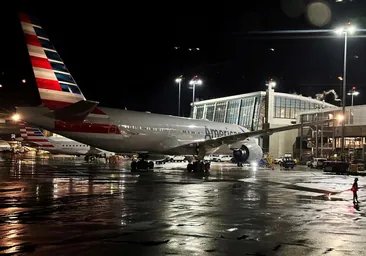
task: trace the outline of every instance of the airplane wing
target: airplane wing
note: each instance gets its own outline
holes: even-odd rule
[[[29,141],[23,141],[21,142],[22,146],[27,146],[35,148],[42,146],[40,143],[33,142]]]
[[[298,124],[280,127],[247,132],[238,134],[221,137],[216,138],[207,140],[202,139],[185,145],[180,146],[180,148],[190,148],[195,147],[195,148],[199,147],[201,149],[207,149],[216,148],[222,145],[227,145],[242,141],[249,137],[256,137],[266,135],[271,135],[274,133],[290,130],[297,129],[301,127],[305,127],[317,125],[322,124],[336,120],[337,119],[329,119],[327,120],[315,122]]]

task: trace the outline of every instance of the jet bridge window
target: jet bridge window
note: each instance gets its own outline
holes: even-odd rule
[[[238,100],[229,101],[227,109],[226,119],[225,122],[228,123],[237,123],[237,120],[239,115],[240,99]]]
[[[197,119],[201,119],[203,118],[204,106],[204,105],[200,106],[197,106],[196,109],[196,114],[195,118]]]
[[[206,110],[207,108],[206,113],[206,117],[204,117],[210,121],[213,121],[214,110],[215,106],[214,104],[209,104],[211,105],[207,105]]]
[[[214,121],[219,122],[223,122],[225,121],[225,117],[227,102],[219,102],[221,103],[217,103],[215,112]]]

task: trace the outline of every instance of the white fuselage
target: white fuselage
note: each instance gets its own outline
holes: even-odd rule
[[[81,143],[76,141],[70,140],[66,138],[56,138],[48,137],[49,142],[51,143],[53,147],[45,147],[39,146],[40,149],[48,151],[53,154],[78,155],[86,155],[90,150],[90,146]]]
[[[113,154],[115,153],[106,151],[96,148],[90,146],[67,138],[57,137],[47,137],[50,143],[54,147],[43,147],[41,146],[37,148],[47,151],[48,151],[53,154],[78,155],[104,155],[108,156],[115,155]]]
[[[166,154],[175,155],[196,154],[192,147],[183,148],[178,146],[186,145],[190,143],[241,133],[248,132],[247,128],[234,124],[228,124],[196,119],[141,112],[107,108],[99,108],[107,115],[90,114],[82,124],[73,124],[57,121],[50,117],[42,115],[49,112],[48,108],[38,107],[20,107],[16,110],[22,117],[26,121],[74,140],[99,148],[118,153],[139,153]],[[223,145],[219,147],[211,149],[207,154],[215,153],[228,154],[232,153],[231,148],[239,148],[243,142],[238,142],[233,145]],[[257,144],[256,138],[249,138],[244,142]]]

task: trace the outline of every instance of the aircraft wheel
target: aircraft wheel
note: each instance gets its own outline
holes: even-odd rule
[[[145,170],[149,168],[148,162],[144,160],[140,160],[139,162],[138,160],[138,166],[137,164],[139,170],[143,169],[141,170]]]
[[[131,164],[131,171],[136,171],[137,169],[137,162],[136,161],[132,161]]]
[[[192,172],[193,170],[193,164],[192,163],[188,163],[187,166],[187,170],[188,172]]]
[[[208,162],[204,164],[204,168],[205,172],[209,172],[210,170],[210,162]]]
[[[202,162],[197,162],[199,161],[193,163],[193,171],[196,172],[204,172],[204,163]]]
[[[154,162],[150,161],[148,163],[148,167],[149,169],[153,169],[154,167]]]
[[[204,172],[205,170],[205,163],[203,162],[199,162],[199,172]]]
[[[197,172],[198,168],[198,161],[197,163],[196,161],[192,163],[193,169],[192,171],[195,172]]]

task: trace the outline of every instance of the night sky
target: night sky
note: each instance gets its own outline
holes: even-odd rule
[[[207,99],[261,90],[265,90],[265,81],[272,78],[278,82],[277,91],[302,94],[313,97],[324,90],[334,89],[339,93],[340,83],[337,77],[342,76],[344,40],[330,33],[296,34],[252,34],[247,32],[295,29],[332,29],[349,21],[361,28],[366,28],[366,0],[322,1],[303,1],[299,0],[279,1],[268,1],[252,0],[239,3],[217,3],[203,4],[175,1],[165,3],[136,1],[132,3],[105,1],[76,5],[74,1],[39,1],[35,4],[18,2],[12,6],[2,7],[0,14],[2,36],[0,42],[1,57],[0,62],[0,107],[10,109],[15,105],[36,105],[40,103],[17,13],[23,11],[37,16],[46,32],[87,99],[99,101],[101,106],[177,115],[178,87],[174,81],[177,76],[183,75],[182,109],[185,116],[189,115],[192,92],[187,83],[196,74],[203,80],[203,85],[196,89],[196,96],[201,99]],[[355,98],[355,104],[366,104],[366,54],[364,33],[359,32],[357,37],[350,38],[348,50],[347,90],[355,85],[362,95]],[[313,2],[328,2],[330,13],[321,5]],[[326,99],[332,103],[332,97]]]

